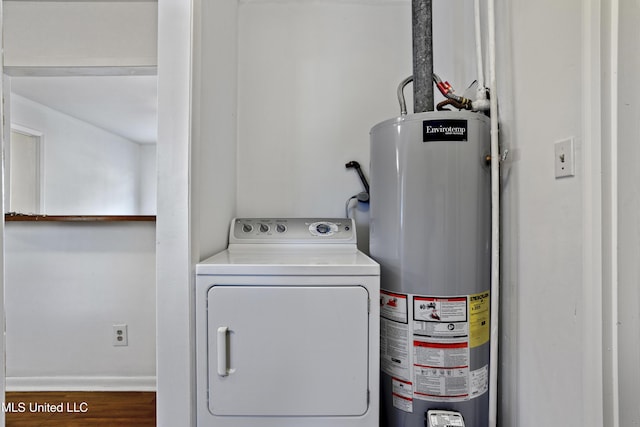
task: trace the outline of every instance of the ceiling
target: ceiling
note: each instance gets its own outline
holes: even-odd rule
[[[11,92],[61,112],[138,143],[149,144],[157,142],[157,76],[143,75],[107,76],[57,76],[53,77],[25,76],[11,77]]]

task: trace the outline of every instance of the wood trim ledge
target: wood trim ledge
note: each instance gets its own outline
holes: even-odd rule
[[[139,221],[156,222],[156,215],[37,215],[10,213],[7,213],[5,216],[5,222],[16,221],[41,222],[110,222]]]

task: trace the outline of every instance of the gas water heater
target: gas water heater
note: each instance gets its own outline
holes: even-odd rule
[[[370,253],[381,266],[380,334],[381,342],[381,427],[420,427],[438,425],[488,427],[489,385],[491,198],[489,160],[490,146],[490,121],[485,115],[477,113],[439,111],[406,115],[380,123],[371,129],[371,200]],[[436,424],[448,413],[460,413],[462,418]]]

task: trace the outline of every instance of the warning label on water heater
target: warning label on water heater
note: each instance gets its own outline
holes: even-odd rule
[[[467,318],[467,297],[442,298],[414,296],[414,320],[437,322],[466,322]]]
[[[489,291],[476,294],[469,295],[469,315],[470,337],[470,347],[474,348],[482,345],[489,341],[490,336],[490,332],[489,328],[490,324],[490,304]]]
[[[469,398],[469,351],[467,342],[449,343],[436,343],[423,340],[415,340],[413,344],[414,354],[414,382],[415,386],[414,393],[417,398],[426,398],[430,400],[448,401],[465,400]]]
[[[408,320],[408,296],[404,294],[393,293],[385,291],[381,291],[380,308],[381,317],[380,330],[380,361],[382,371],[387,373],[392,376],[405,380],[409,380],[411,375],[410,371],[409,348],[410,336]]]
[[[412,401],[408,398],[432,401],[449,402],[469,400],[485,393],[488,388],[488,365],[472,369],[472,349],[488,343],[489,336],[490,295],[488,291],[470,295],[452,296],[439,296],[403,294],[381,290],[381,370],[394,378],[394,407],[407,412],[412,412]],[[411,395],[407,394],[407,387],[411,387]]]
[[[392,378],[392,386],[393,406],[397,408],[406,412],[413,412],[413,390],[412,383],[395,378]]]

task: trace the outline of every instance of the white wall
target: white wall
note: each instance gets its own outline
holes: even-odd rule
[[[157,1],[102,1],[98,2],[58,1],[53,2],[41,1],[4,1],[5,66],[36,66],[45,67],[84,66],[88,67],[101,66],[155,66],[157,55]]]
[[[368,174],[369,129],[379,121],[398,115],[399,109],[395,96],[396,85],[411,72],[411,15],[406,2],[382,2],[371,6],[361,2],[247,2],[241,3],[239,12],[238,161],[238,215],[244,216],[343,216],[346,199],[363,190],[355,171],[345,169],[345,162],[357,159]]]
[[[603,396],[602,391],[602,280],[597,275],[600,261],[591,255],[600,238],[597,217],[601,207],[591,203],[599,197],[600,170],[593,170],[594,159],[599,162],[599,135],[592,132],[592,119],[599,120],[598,110],[593,115],[590,109],[598,107],[600,75],[592,75],[592,60],[599,61],[599,45],[592,45],[592,34],[600,35],[599,21],[591,21],[590,3],[577,0],[558,2],[545,0],[541,2],[498,1],[499,68],[498,83],[502,147],[509,150],[509,160],[503,166],[503,269],[502,280],[500,426],[537,427],[542,416],[551,423],[577,427],[611,425],[602,421]],[[557,180],[554,176],[554,142],[574,137],[576,145],[576,176]]]
[[[228,230],[231,218],[236,215],[237,174],[238,66],[238,2],[234,0],[213,1],[194,1],[195,12],[194,27],[194,60],[192,88],[193,97],[192,136],[193,142],[191,147],[192,199],[192,258],[196,263],[225,248],[227,244]]]
[[[346,199],[363,190],[355,171],[344,168],[349,160],[359,161],[367,175],[369,163],[369,131],[375,123],[400,115],[396,89],[401,80],[412,73],[411,44],[411,10],[409,1],[387,0],[370,2],[329,0],[321,2],[276,1],[241,1],[239,10],[238,131],[238,215],[243,216],[344,216]],[[461,0],[435,3],[434,31],[436,71],[461,92],[475,79],[475,62],[462,60],[473,55],[472,31],[469,27],[472,9]],[[357,218],[365,226],[368,216],[365,208]],[[412,87],[405,89],[408,106],[412,105]],[[450,19],[465,24],[454,28],[443,23]],[[368,234],[366,226],[360,234]]]
[[[7,381],[9,389],[24,388],[29,390],[48,389],[153,389],[155,385],[155,239],[155,224],[150,222],[80,223],[34,222],[7,222],[5,232],[5,284]],[[112,346],[112,324],[128,324],[128,347]]]
[[[619,198],[618,202],[619,284],[619,315],[616,329],[619,346],[619,368],[620,426],[640,426],[640,407],[636,399],[640,392],[640,340],[638,332],[640,328],[640,271],[637,266],[640,255],[640,223],[638,217],[640,210],[640,194],[638,190],[640,153],[638,119],[640,115],[640,86],[636,78],[640,72],[640,59],[637,54],[640,44],[637,27],[640,17],[640,4],[636,2],[620,2],[619,63],[619,87],[618,98],[619,123],[618,174]]]
[[[142,213],[141,208],[147,213],[153,213],[153,197],[146,196],[143,206],[142,194],[155,194],[154,181],[149,179],[149,175],[154,173],[155,154],[152,149],[142,149],[139,144],[108,132],[55,110],[12,93],[11,100],[11,122],[43,133],[43,154],[44,212],[51,215],[64,214],[89,215],[93,214],[106,215],[129,215]],[[141,180],[141,172],[145,178]]]

